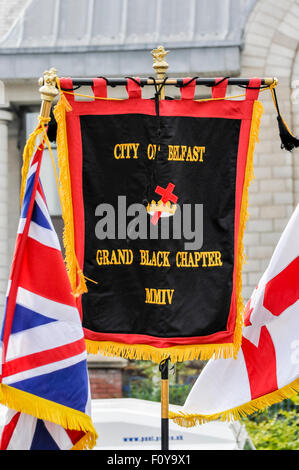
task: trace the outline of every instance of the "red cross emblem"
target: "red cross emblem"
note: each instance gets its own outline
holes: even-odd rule
[[[155,192],[160,195],[162,196],[161,200],[164,204],[169,201],[176,203],[178,199],[178,197],[172,192],[175,186],[174,184],[170,183],[169,182],[166,189],[163,188],[159,186],[156,187]],[[157,211],[158,212],[155,212],[151,220],[151,222],[155,225],[156,225],[161,215],[161,212]]]

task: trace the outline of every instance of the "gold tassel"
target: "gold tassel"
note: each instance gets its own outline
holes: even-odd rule
[[[66,125],[66,112],[71,111],[71,107],[60,89],[60,98],[54,109],[54,114],[57,124],[57,148],[59,172],[60,191],[61,197],[62,215],[64,222],[64,226],[63,241],[65,249],[65,258],[67,270],[74,296],[77,297],[86,292],[87,288],[84,276],[80,267],[76,256],[75,245],[73,211],[71,182],[69,168],[69,162],[68,147]],[[58,80],[58,88],[60,88]]]
[[[46,118],[39,116],[38,118],[39,122],[36,128],[30,135],[25,145],[23,153],[23,163],[21,173],[21,178],[20,201],[20,205],[22,206],[25,191],[27,176],[31,159],[36,148],[36,144],[35,144],[37,137],[44,133],[43,126],[49,122],[50,118]]]
[[[76,298],[87,291],[85,278],[77,260],[75,249],[73,211],[69,167],[67,139],[65,120],[65,112],[72,110],[63,93],[61,93],[60,99],[55,108],[54,114],[58,125],[57,138],[57,145],[60,174],[58,189],[62,211],[62,215],[64,222],[64,233],[63,238],[66,254],[66,265],[73,293]],[[23,150],[23,163],[21,176],[20,202],[22,206],[24,196],[28,171],[31,159],[36,148],[36,140],[39,135],[42,143],[46,142],[52,158],[51,147],[46,131],[45,126],[51,119],[38,116],[39,122],[35,130],[30,135]],[[55,165],[53,163],[53,167],[56,175]]]

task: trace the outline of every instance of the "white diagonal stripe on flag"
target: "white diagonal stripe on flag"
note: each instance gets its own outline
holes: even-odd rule
[[[37,420],[36,418],[25,413],[21,413],[18,420],[16,427],[8,446],[7,450],[26,450],[30,449],[31,444],[32,440],[32,435],[33,437],[35,431]],[[26,432],[23,431],[26,430]]]
[[[58,238],[56,234],[53,230],[50,230],[37,224],[31,220],[28,235],[29,237],[34,239],[40,243],[51,248],[55,249],[60,250],[60,244]],[[27,219],[21,218],[18,229],[19,234],[23,233],[24,227]]]
[[[69,437],[64,428],[48,421],[44,421],[44,423],[48,431],[60,449],[70,449],[74,446],[73,445]]]
[[[43,198],[39,192],[40,191],[37,191],[35,201],[38,206],[47,220],[47,221],[55,233],[55,230],[46,204]]]
[[[71,324],[63,321],[54,321],[54,322],[43,325],[16,333],[11,335],[8,346],[6,359],[9,361],[36,353],[56,348],[79,340],[83,337],[82,328],[74,323]]]
[[[23,288],[19,286],[17,297],[17,304],[21,305],[27,308],[50,318],[58,320],[63,320],[80,325],[81,324],[79,315],[78,311],[75,307],[64,304],[48,299]]]

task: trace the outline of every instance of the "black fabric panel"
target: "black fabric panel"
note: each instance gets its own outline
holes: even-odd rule
[[[157,117],[153,116],[131,115],[81,116],[83,155],[83,188],[85,219],[85,249],[84,272],[88,277],[97,281],[98,285],[88,283],[89,293],[82,295],[83,315],[83,326],[95,332],[108,333],[141,334],[167,338],[176,337],[202,336],[225,330],[231,301],[234,261],[234,226],[236,170],[240,125],[239,120],[217,118],[161,117],[159,134]],[[222,266],[176,267],[176,253],[184,250],[186,239],[130,240],[132,239],[99,240],[95,234],[95,227],[100,218],[95,215],[96,206],[106,202],[117,208],[118,196],[126,196],[127,205],[161,199],[155,192],[156,184],[165,187],[171,182],[175,185],[174,192],[178,197],[180,207],[184,204],[203,204],[203,245],[198,252],[221,252]],[[97,250],[110,250],[124,249],[133,250],[134,262],[129,265],[98,266],[96,258]],[[203,162],[179,161],[169,161],[169,145],[205,147]],[[140,266],[140,250],[169,251],[170,266],[160,267]],[[162,289],[174,289],[171,303],[161,305],[145,303],[145,288]],[[138,158],[130,158],[118,159],[114,158],[114,147],[120,143],[139,143]],[[149,144],[161,145],[156,160],[148,160],[147,149]],[[150,216],[148,215],[148,234],[150,226]],[[133,218],[127,217],[127,223]],[[170,238],[174,235],[170,229]]]

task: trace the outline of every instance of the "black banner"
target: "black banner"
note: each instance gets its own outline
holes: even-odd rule
[[[249,147],[252,138],[254,98],[248,95],[246,99],[238,102],[228,101],[197,102],[189,99],[159,102],[158,115],[156,102],[139,98],[117,101],[104,100],[92,103],[71,101],[72,111],[66,114],[75,228],[77,252],[84,274],[94,282],[88,282],[88,292],[80,298],[83,325],[88,343],[102,350],[131,357],[151,358],[157,360],[171,355],[172,361],[195,357],[210,357],[214,352],[230,356],[237,349],[240,321],[240,279],[242,256],[242,238],[245,221],[244,203],[249,179],[249,174],[253,148]]]

